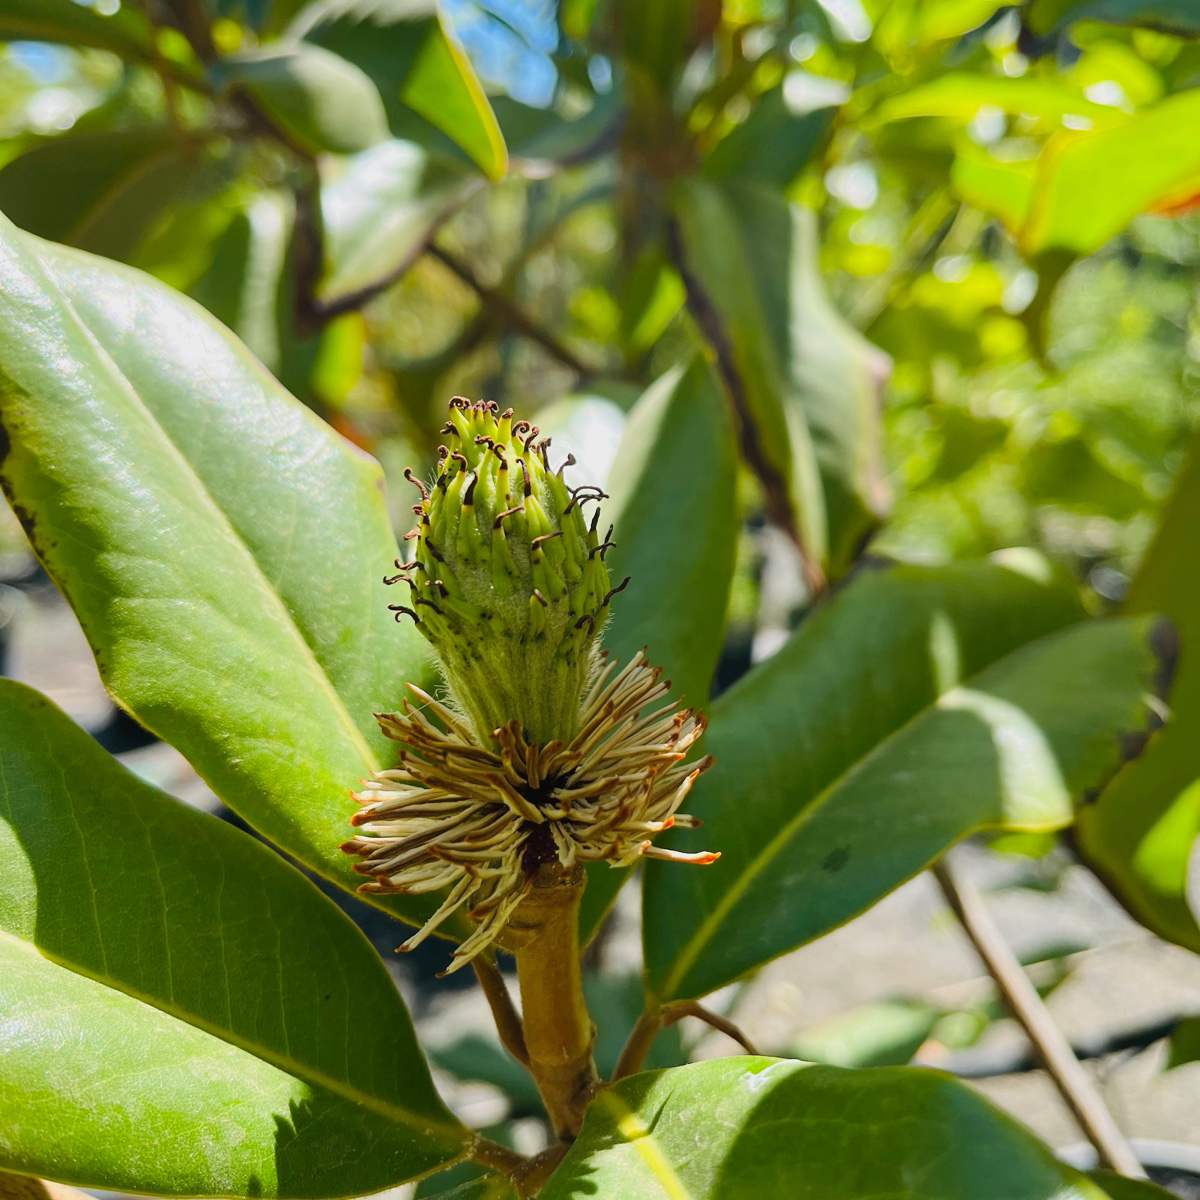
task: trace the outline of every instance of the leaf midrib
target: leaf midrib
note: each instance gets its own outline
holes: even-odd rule
[[[790,839],[831,796],[933,709],[951,692],[970,685],[986,672],[1044,637],[1053,636],[1080,623],[1072,623],[1032,638],[994,659],[969,676],[938,692],[928,704],[922,706],[819,790],[766,844],[750,862],[745,872],[725,889],[718,903],[706,916],[675,960],[675,966],[655,994],[662,998],[672,998],[676,987],[686,975],[713,934],[737,904],[768,861],[773,860]]]
[[[93,973],[66,958],[59,958],[46,953],[35,943],[0,928],[0,939],[13,943],[22,951],[100,984],[234,1047],[303,1082],[328,1091],[393,1122],[420,1129],[433,1129],[456,1141],[465,1142],[463,1128],[456,1123],[452,1125],[435,1116],[419,1114],[400,1105],[361,1091],[349,1081],[338,1079],[309,1064],[246,1039],[230,1029],[225,1029],[193,1013],[108,977]]]
[[[317,657],[314,649],[294,620],[282,598],[269,581],[262,566],[225,511],[217,502],[207,484],[180,447],[157,419],[136,388],[98,338],[84,322],[69,299],[52,266],[37,252],[36,245],[41,239],[29,237],[28,252],[40,268],[75,328],[83,334],[85,342],[144,419],[151,432],[171,453],[230,540],[235,553],[240,553],[250,565],[250,573],[259,583],[259,591],[266,594],[268,606],[276,609],[277,619],[284,624],[298,644],[307,674],[314,676],[319,687],[329,699],[343,729],[370,769],[377,769],[378,761],[361,731],[353,721],[345,702]]]

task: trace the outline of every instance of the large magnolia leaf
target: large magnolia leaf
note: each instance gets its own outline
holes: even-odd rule
[[[0,230],[0,479],[40,556],[78,614],[105,681],[119,702],[184,753],[226,803],[304,864],[347,887],[359,881],[338,849],[354,806],[346,791],[395,749],[376,730],[372,712],[392,709],[425,662],[414,632],[392,622],[381,579],[397,552],[382,502],[380,469],[290,397],[233,337],[193,303],[137,271],[30,238],[6,223]]]
[[[1141,759],[1128,765],[1095,802],[1080,811],[1077,843],[1087,860],[1134,915],[1158,935],[1200,952],[1200,929],[1187,897],[1189,860],[1200,824],[1200,603],[1200,566],[1192,549],[1200,515],[1200,440],[1193,440],[1191,455],[1168,502],[1156,537],[1128,594],[1126,612],[1160,611],[1172,617],[1179,630],[1182,651],[1179,674],[1172,694],[1172,722]]]
[[[326,48],[361,69],[374,82],[381,95],[394,136],[411,140],[429,148],[456,146],[491,179],[503,175],[508,157],[499,125],[467,57],[443,21],[434,0],[320,0],[302,11],[289,35]]]
[[[543,1200],[622,1196],[646,1200],[753,1200],[785,1196],[792,1200],[853,1200],[885,1196],[892,1200],[1102,1200],[1103,1192],[1080,1173],[1062,1163],[1030,1133],[964,1085],[938,1071],[902,1067],[850,1069],[763,1058],[731,1057],[630,1077],[601,1092],[588,1109],[582,1132],[541,1194]]]
[[[607,559],[615,583],[630,575],[631,582],[615,603],[604,638],[605,647],[625,663],[644,646],[651,662],[662,667],[672,683],[672,694],[694,708],[706,706],[722,638],[732,578],[738,525],[736,446],[731,418],[709,364],[698,357],[688,366],[673,369],[649,387],[631,411],[609,485],[613,499],[602,507],[601,518],[614,522],[616,543]],[[593,930],[627,874],[602,864],[590,869],[580,920],[584,937]]]
[[[172,799],[129,773],[46,699],[23,685],[0,680],[0,1094],[0,1167],[96,1187],[173,1195],[323,1197],[372,1192],[427,1172],[461,1155],[467,1135],[436,1096],[402,1002],[380,959],[349,920],[279,856],[231,826]]]
[[[722,859],[703,869],[651,862],[647,868],[643,920],[649,992],[658,1000],[703,995],[849,919],[921,869],[952,843],[979,827],[1055,829],[1071,823],[1074,801],[1111,778],[1121,761],[1125,735],[1142,731],[1153,718],[1145,699],[1160,669],[1149,619],[1082,622],[1048,638],[1080,616],[1073,590],[1018,560],[1032,574],[995,562],[936,568],[898,567],[862,575],[802,625],[787,646],[714,702],[705,747],[717,760],[689,796],[688,810],[704,819],[704,828],[679,834],[671,845],[721,851]]]

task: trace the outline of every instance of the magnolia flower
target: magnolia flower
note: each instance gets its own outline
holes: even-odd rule
[[[443,447],[435,483],[421,489],[415,555],[389,582],[405,582],[413,592],[411,606],[394,605],[398,619],[409,615],[434,647],[445,677],[449,703],[441,703],[410,683],[401,713],[376,715],[385,734],[403,744],[397,767],[376,773],[354,797],[362,806],[350,822],[362,831],[341,848],[362,858],[354,869],[371,877],[359,890],[417,894],[450,889],[438,910],[401,949],[411,949],[465,905],[477,928],[454,952],[451,972],[496,941],[546,863],[571,873],[578,862],[604,861],[621,868],[643,856],[695,863],[712,862],[714,853],[685,854],[655,847],[651,837],[673,825],[694,825],[676,810],[711,758],[684,761],[705,727],[703,717],[668,700],[669,682],[638,653],[620,670],[596,648],[611,599],[624,585],[611,589],[604,557],[611,541],[597,538],[598,513],[586,524],[581,506],[602,496],[595,487],[570,490],[547,463],[547,441],[537,442],[538,430],[489,405],[454,400],[445,433],[455,448]]]

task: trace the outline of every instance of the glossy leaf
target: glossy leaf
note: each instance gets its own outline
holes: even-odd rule
[[[155,220],[181,196],[204,163],[204,146],[181,139],[170,130],[158,127],[136,127],[122,130],[70,133],[42,142],[0,167],[0,209],[26,231],[113,258],[126,259],[133,253]]]
[[[1025,21],[1034,32],[1041,34],[1054,33],[1079,20],[1104,21],[1121,25],[1142,25],[1153,29],[1185,35],[1200,35],[1200,11],[1192,0],[1032,0],[1023,14]]]
[[[95,1187],[180,1195],[326,1196],[373,1192],[458,1158],[467,1135],[437,1098],[400,997],[381,961],[347,917],[277,855],[233,827],[162,794],[124,769],[49,701],[22,684],[0,680],[0,988],[0,1167]]]
[[[425,660],[414,632],[392,622],[381,578],[397,553],[382,501],[379,468],[286,394],[236,340],[197,306],[139,272],[29,238],[7,224],[0,232],[0,421],[5,436],[0,478],[43,561],[75,608],[109,689],[145,724],[181,750],[228,805],[307,866],[347,887],[359,882],[339,849],[353,805],[346,793],[371,766],[396,752],[375,729],[372,713],[396,707],[404,680],[420,676]]]
[[[1048,143],[1040,157],[1030,210],[1019,238],[1022,249],[1031,254],[1049,247],[1058,247],[1089,254],[1122,229],[1133,216],[1153,206],[1169,203],[1181,194],[1190,195],[1200,174],[1200,148],[1192,134],[1200,119],[1200,89],[1190,89],[1143,110],[1121,126],[1089,132],[1062,132]]]
[[[672,682],[672,694],[691,706],[706,706],[721,642],[732,579],[738,525],[736,441],[731,418],[709,363],[698,357],[686,367],[675,368],[652,384],[631,411],[609,483],[610,500],[603,505],[600,519],[614,523],[616,544],[606,557],[614,583],[629,575],[632,581],[614,604],[603,645],[625,663],[642,647]],[[590,869],[580,919],[585,938],[592,931],[627,874],[602,864]]]
[[[714,702],[705,747],[717,760],[688,797],[688,810],[704,820],[704,828],[671,836],[671,846],[720,850],[722,859],[704,868],[652,862],[646,871],[643,921],[649,992],[659,999],[701,996],[847,920],[928,864],[950,844],[979,828],[1054,829],[1071,823],[1074,801],[1107,781],[1121,763],[1124,736],[1141,732],[1153,719],[1144,699],[1160,670],[1149,619],[1086,622],[1063,629],[1080,615],[1071,587],[1053,579],[1035,557],[937,568],[897,567],[862,575],[803,623],[787,645]]]
[[[1064,84],[1048,79],[954,72],[948,72],[930,82],[902,92],[885,100],[873,115],[872,120],[887,121],[916,117],[954,117],[968,122],[985,106],[1013,114],[1029,114],[1058,121],[1065,117],[1085,118],[1096,127],[1126,123],[1129,118],[1121,109],[1094,103]]]
[[[353,63],[320,47],[302,42],[284,49],[272,48],[220,60],[215,69],[223,85],[244,90],[289,139],[308,151],[351,154],[368,148],[388,138],[387,118],[381,97],[373,81]]]
[[[435,150],[444,145],[456,146],[490,178],[500,178],[506,167],[507,153],[497,121],[468,59],[442,20],[432,0],[325,0],[309,6],[298,18],[289,34],[330,50],[359,67],[373,81],[381,94],[393,134]]]
[[[148,24],[142,15],[129,5],[122,5],[118,11],[105,16],[90,6],[71,0],[0,0],[0,41],[27,40],[93,47],[110,51],[124,57],[152,58],[153,45]]]
[[[1200,566],[1191,550],[1200,516],[1200,442],[1193,440],[1190,457],[1164,510],[1159,529],[1125,600],[1126,612],[1159,611],[1173,618],[1178,628],[1182,650],[1179,672],[1172,693],[1172,721],[1140,760],[1128,765],[1094,803],[1083,808],[1078,821],[1078,844],[1087,861],[1135,916],[1158,935],[1200,952],[1200,929],[1187,897],[1189,860],[1200,825],[1200,666],[1195,649],[1200,645]]]
[[[582,1133],[541,1194],[543,1200],[568,1200],[590,1196],[635,1196],[640,1200],[750,1200],[785,1196],[799,1200],[855,1200],[875,1195],[904,1200],[1101,1200],[1102,1193],[1081,1174],[1056,1160],[1030,1133],[964,1085],[937,1071],[899,1067],[855,1070],[764,1058],[730,1057],[630,1077],[603,1091],[588,1109]]]
[[[436,163],[416,143],[389,140],[346,161],[343,170],[322,187],[321,200],[325,232],[326,272],[318,291],[322,299],[331,300],[354,294],[402,272],[419,256],[436,227],[476,189],[479,180]]]

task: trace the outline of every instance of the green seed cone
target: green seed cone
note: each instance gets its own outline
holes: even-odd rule
[[[421,489],[413,558],[391,582],[406,581],[412,590],[412,606],[392,605],[399,618],[408,613],[436,652],[450,692],[485,745],[499,726],[518,719],[528,740],[544,745],[555,739],[569,740],[578,729],[583,693],[593,666],[594,647],[613,595],[603,557],[607,545],[597,535],[598,509],[588,525],[580,505],[599,498],[598,488],[570,489],[548,465],[547,440],[538,443],[538,429],[489,403],[453,399],[434,486]]]

